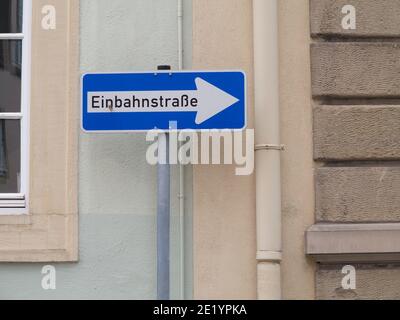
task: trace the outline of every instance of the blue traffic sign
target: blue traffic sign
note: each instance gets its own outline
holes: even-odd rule
[[[243,71],[219,71],[205,72],[183,71],[176,72],[166,71],[156,71],[158,72],[126,73],[93,73],[82,75],[82,130],[89,132],[116,132],[145,131],[155,129],[167,131],[174,122],[173,129],[181,130],[186,129],[202,130],[209,129],[244,129],[246,125],[246,77]]]

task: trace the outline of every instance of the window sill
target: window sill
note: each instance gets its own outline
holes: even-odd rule
[[[60,262],[67,262],[71,263],[78,262],[78,256],[73,252],[69,251],[65,249],[42,249],[38,250],[13,250],[0,252],[0,262],[5,262],[12,263],[16,262],[20,263],[41,262],[45,263]]]
[[[32,216],[29,214],[24,213],[18,214],[4,214],[3,216],[0,212],[0,225],[30,225],[32,222]]]
[[[78,261],[78,215],[77,214],[38,214],[6,216],[0,216],[0,262],[74,262]]]

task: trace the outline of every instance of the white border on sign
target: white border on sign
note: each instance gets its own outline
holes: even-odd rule
[[[242,131],[246,129],[248,124],[247,125],[248,112],[247,105],[248,107],[247,98],[247,76],[244,70],[176,70],[178,71],[170,70],[156,70],[152,71],[118,72],[91,72],[85,73],[81,75],[80,102],[81,115],[80,124],[81,130],[85,133],[91,134],[108,133],[114,134],[121,133],[146,133],[151,130],[157,130],[161,133],[167,133],[173,131],[190,130],[198,132],[213,130],[212,128],[208,129],[172,129],[168,130],[155,128],[146,130],[87,130],[83,128],[83,78],[87,75],[97,75],[120,74],[152,74],[156,75],[162,73],[168,74],[179,73],[211,73],[234,72],[238,72],[244,75],[244,107],[245,111],[244,120],[244,126],[241,128],[231,129],[233,128],[225,128],[213,129],[216,130],[230,130],[233,132]]]

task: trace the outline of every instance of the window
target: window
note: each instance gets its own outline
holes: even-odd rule
[[[30,90],[30,64],[31,0],[0,0],[0,7],[0,215],[28,213],[27,209],[28,200],[29,138],[29,112]]]
[[[78,261],[78,127],[79,57],[79,1],[51,1],[57,12],[57,29],[47,30],[42,28],[41,13],[45,2],[36,0],[0,0],[0,124],[0,205],[0,262],[19,262]]]

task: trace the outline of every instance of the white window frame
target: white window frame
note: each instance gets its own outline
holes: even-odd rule
[[[21,146],[20,193],[0,193],[0,215],[18,215],[29,214],[29,149],[30,107],[31,67],[31,35],[32,13],[32,0],[23,0],[23,10],[22,33],[0,33],[0,40],[22,40],[22,55],[21,78],[21,112],[17,113],[0,113],[0,120],[9,119],[16,120],[20,120],[21,130]]]

